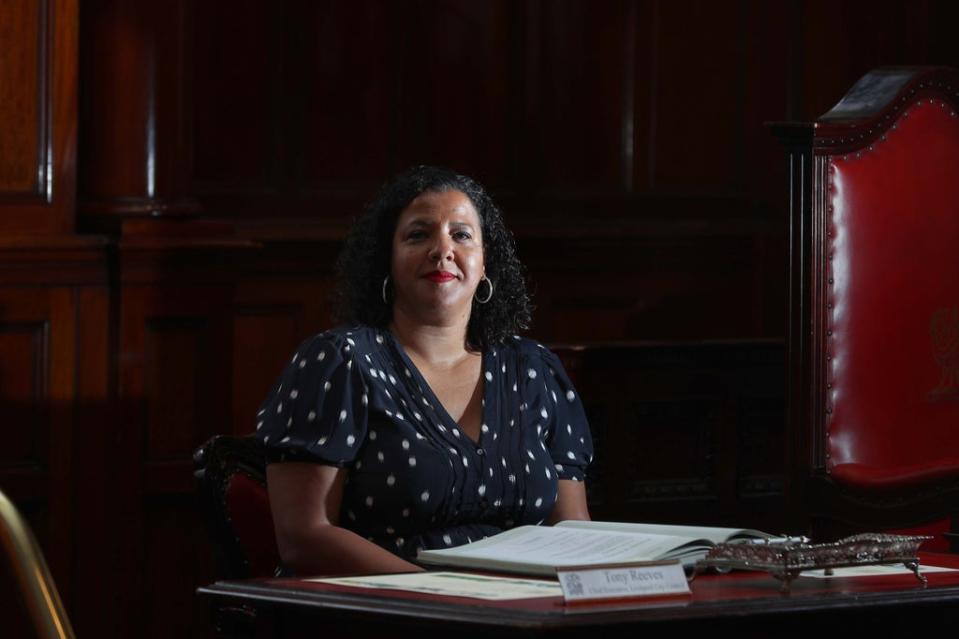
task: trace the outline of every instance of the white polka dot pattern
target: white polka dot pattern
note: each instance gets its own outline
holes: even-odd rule
[[[428,384],[389,332],[362,328],[330,331],[302,343],[257,415],[256,428],[272,461],[311,461],[345,467],[348,472],[343,488],[341,525],[406,558],[414,558],[416,549],[454,546],[493,535],[506,528],[537,523],[548,517],[555,504],[558,480],[582,481],[585,465],[592,456],[589,433],[581,403],[556,356],[532,341],[517,338],[482,355],[479,442],[473,442],[442,408]]]

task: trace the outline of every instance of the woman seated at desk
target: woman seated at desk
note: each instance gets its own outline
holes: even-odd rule
[[[473,179],[434,167],[416,167],[387,184],[351,229],[338,263],[340,311],[348,326],[320,334],[301,343],[257,416],[257,433],[268,448],[267,483],[279,549],[285,566],[298,574],[379,573],[420,570],[414,563],[418,548],[446,548],[474,541],[516,526],[589,518],[583,481],[593,448],[582,404],[557,357],[540,344],[513,335],[528,325],[531,307],[512,237],[488,194]]]

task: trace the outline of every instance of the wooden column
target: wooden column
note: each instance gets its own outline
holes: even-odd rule
[[[190,94],[193,3],[186,0],[129,2],[122,0],[91,0],[82,5],[81,24],[85,39],[80,71],[84,87],[81,104],[79,172],[80,180],[80,226],[115,231],[128,219],[190,217],[199,214],[199,207],[188,191],[191,156],[191,107]]]

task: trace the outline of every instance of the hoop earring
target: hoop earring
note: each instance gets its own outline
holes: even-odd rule
[[[389,305],[387,298],[387,288],[389,281],[389,275],[384,277],[382,287],[381,294],[384,305]]]
[[[478,304],[485,304],[489,302],[493,295],[494,287],[492,281],[488,278],[484,274],[480,280],[481,284],[484,280],[488,284],[489,288],[489,292],[485,299],[481,299],[477,297],[474,291],[474,298]]]

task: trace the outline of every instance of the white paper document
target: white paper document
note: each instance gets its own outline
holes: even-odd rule
[[[546,576],[553,576],[557,568],[568,566],[600,565],[680,558],[685,565],[692,565],[719,541],[769,536],[761,532],[732,529],[590,521],[565,521],[553,526],[521,526],[478,541],[453,548],[419,551],[418,558],[421,563]]]
[[[562,591],[558,582],[532,579],[510,578],[451,572],[424,572],[415,573],[336,578],[314,578],[306,581],[373,589],[399,590],[445,596],[467,597],[490,600],[502,600],[550,597],[562,597]]]
[[[497,561],[509,561],[521,557],[524,564],[569,565],[639,561],[658,559],[677,545],[694,541],[696,538],[681,538],[651,534],[641,535],[608,531],[598,531],[543,526],[517,528],[469,545],[443,551],[448,556],[461,556],[490,561],[492,566]]]
[[[906,574],[910,575],[915,574],[901,563],[895,564],[871,565],[839,568],[835,568],[832,575],[826,575],[823,570],[815,570],[805,571],[800,574],[801,577],[809,577],[823,579],[851,577],[859,577]],[[920,573],[949,572],[957,569],[934,566],[920,565]]]

